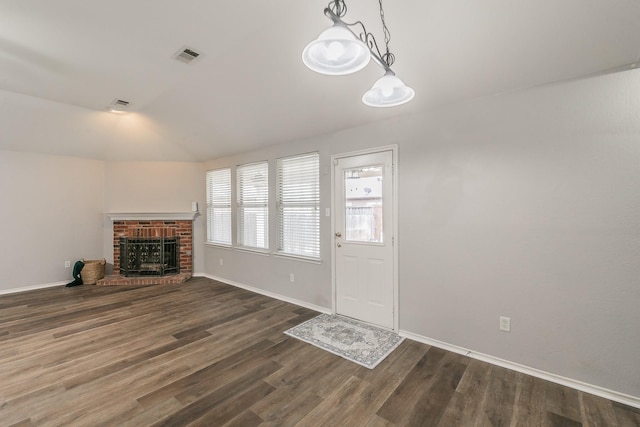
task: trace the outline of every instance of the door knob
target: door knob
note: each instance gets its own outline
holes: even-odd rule
[[[337,237],[341,237],[342,235],[340,231],[336,232],[335,231],[335,236]]]
[[[343,247],[342,246],[342,245],[339,241],[337,244],[338,249],[339,248]]]

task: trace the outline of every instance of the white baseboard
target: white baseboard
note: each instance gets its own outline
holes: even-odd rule
[[[202,273],[196,276],[204,277],[253,292],[263,295],[286,302],[303,307],[325,314],[331,314],[332,310],[329,308],[319,306],[303,301],[292,298],[286,296],[250,286],[212,275]]]
[[[70,281],[62,281],[60,282],[55,282],[42,284],[32,285],[21,287],[9,289],[0,289],[0,295],[17,293],[27,291],[40,289],[65,285]]]
[[[429,345],[502,367],[539,378],[604,398],[637,408],[640,408],[640,397],[633,396],[600,387],[523,365],[454,345],[406,331],[400,329],[399,334],[404,337]]]

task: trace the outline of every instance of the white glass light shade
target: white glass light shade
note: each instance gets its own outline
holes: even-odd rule
[[[374,107],[390,107],[400,105],[410,101],[415,95],[414,90],[407,86],[397,77],[390,70],[386,74],[375,82],[371,89],[364,94],[362,100],[364,104]]]
[[[370,58],[370,52],[366,45],[354,36],[352,32],[342,25],[336,24],[327,29],[320,34],[317,39],[308,44],[303,51],[302,58],[305,65],[312,70],[322,74],[331,75],[341,75],[350,74],[358,71],[365,67],[369,62]]]

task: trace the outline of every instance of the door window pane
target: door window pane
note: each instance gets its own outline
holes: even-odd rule
[[[345,240],[354,242],[383,243],[383,214],[382,181],[383,165],[349,169],[344,171],[345,195]]]

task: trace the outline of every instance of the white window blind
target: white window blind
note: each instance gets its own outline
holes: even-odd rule
[[[219,169],[221,170],[208,171],[206,176],[207,198],[207,239],[209,243],[228,245],[232,245],[231,196],[231,169]]]
[[[269,245],[268,220],[268,162],[264,162],[249,164],[238,166],[236,170],[237,176],[238,231],[238,244],[245,247],[261,249],[268,249]]]
[[[320,208],[319,179],[319,157],[317,152],[298,156],[278,159],[276,176],[278,219],[278,231],[277,235],[278,253],[320,259]]]

